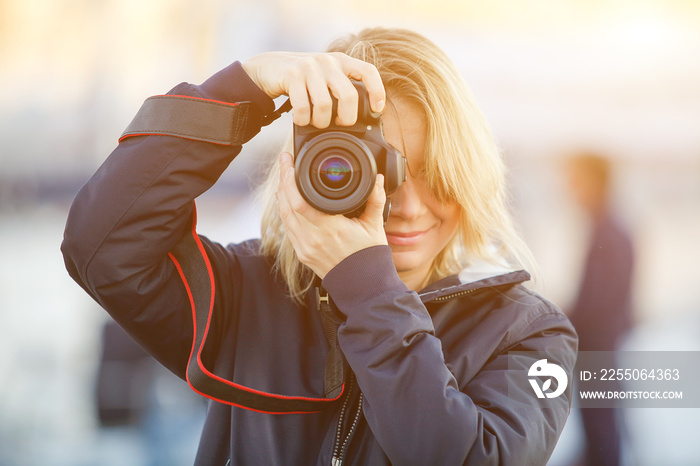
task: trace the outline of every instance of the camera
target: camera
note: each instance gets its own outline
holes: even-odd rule
[[[332,123],[328,128],[320,129],[311,126],[294,126],[294,148],[296,181],[299,191],[307,202],[315,208],[329,214],[343,214],[350,218],[360,215],[374,186],[377,173],[384,174],[384,187],[387,194],[387,202],[384,212],[385,221],[388,216],[390,205],[388,196],[396,190],[406,178],[406,160],[400,152],[387,143],[383,135],[381,114],[371,111],[368,95],[363,83],[352,80],[353,84],[358,92],[358,120],[353,126],[339,126]],[[337,100],[333,100],[333,120],[337,111]]]

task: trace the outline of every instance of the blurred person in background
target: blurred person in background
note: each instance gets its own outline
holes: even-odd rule
[[[631,236],[612,208],[613,169],[609,158],[592,152],[581,152],[570,159],[567,166],[569,187],[575,201],[585,213],[590,223],[588,243],[578,291],[569,314],[579,337],[579,351],[616,351],[630,329],[632,321],[632,283],[634,263],[634,254]],[[621,417],[617,415],[616,409],[598,408],[580,409],[586,440],[586,465],[616,465],[620,463],[621,445]],[[606,367],[616,367],[612,361]]]
[[[326,54],[265,53],[227,67],[200,85],[180,84],[164,99],[138,114],[155,125],[127,135],[75,198],[66,227],[62,248],[69,274],[161,363],[196,387],[213,387],[195,464],[546,464],[569,415],[571,386],[542,410],[528,385],[515,401],[510,390],[509,351],[566,353],[558,363],[572,373],[578,339],[568,319],[556,306],[523,286],[529,254],[516,232],[507,208],[504,168],[494,140],[464,81],[447,56],[427,38],[407,30],[375,28],[336,41]],[[275,112],[274,97],[289,95],[295,125],[302,127],[352,126],[358,118],[358,93],[350,78],[364,82],[371,110],[383,113],[384,137],[407,159],[406,178],[391,197],[391,209],[386,218],[387,197],[382,174],[371,179],[369,198],[358,216],[330,215],[313,208],[299,193],[292,154],[283,151],[262,188],[265,207],[261,239],[223,246],[195,233],[194,199],[212,186],[242,148]],[[211,137],[211,128],[220,122],[189,118],[203,108],[242,113],[223,140]],[[192,306],[202,285],[207,291],[208,320],[193,322]],[[515,359],[525,371],[539,361],[532,355]],[[190,266],[199,260],[204,265],[194,279],[188,281]],[[342,371],[342,387],[324,384]],[[186,261],[178,254],[182,244],[193,246]],[[206,327],[206,346],[195,338]],[[229,396],[230,390],[244,393],[246,400]],[[343,362],[332,358],[338,347]]]

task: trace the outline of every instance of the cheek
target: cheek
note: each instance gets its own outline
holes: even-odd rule
[[[444,211],[442,213],[442,223],[446,233],[451,238],[456,231],[459,223],[460,211],[459,206],[455,204],[451,204],[451,205],[444,207]]]
[[[460,207],[455,203],[451,203],[446,205],[442,205],[438,203],[436,207],[433,211],[440,221],[439,234],[441,245],[439,246],[443,247],[448,243],[458,229],[460,213]]]

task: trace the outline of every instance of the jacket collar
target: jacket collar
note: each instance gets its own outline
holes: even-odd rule
[[[514,270],[506,267],[480,261],[474,263],[457,274],[446,277],[428,286],[418,293],[423,303],[434,301],[445,301],[483,288],[521,283],[527,281],[531,278],[529,273],[524,270]]]

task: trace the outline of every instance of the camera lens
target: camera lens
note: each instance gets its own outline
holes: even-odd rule
[[[349,214],[358,211],[366,202],[373,187],[377,171],[375,159],[368,146],[356,136],[336,131],[329,131],[316,136],[306,143],[297,151],[295,164],[297,183],[300,192],[309,204],[324,212],[332,214]]]
[[[334,191],[343,189],[346,186],[352,181],[353,174],[352,164],[342,156],[332,155],[323,160],[320,164],[318,173],[320,181],[329,189]]]

